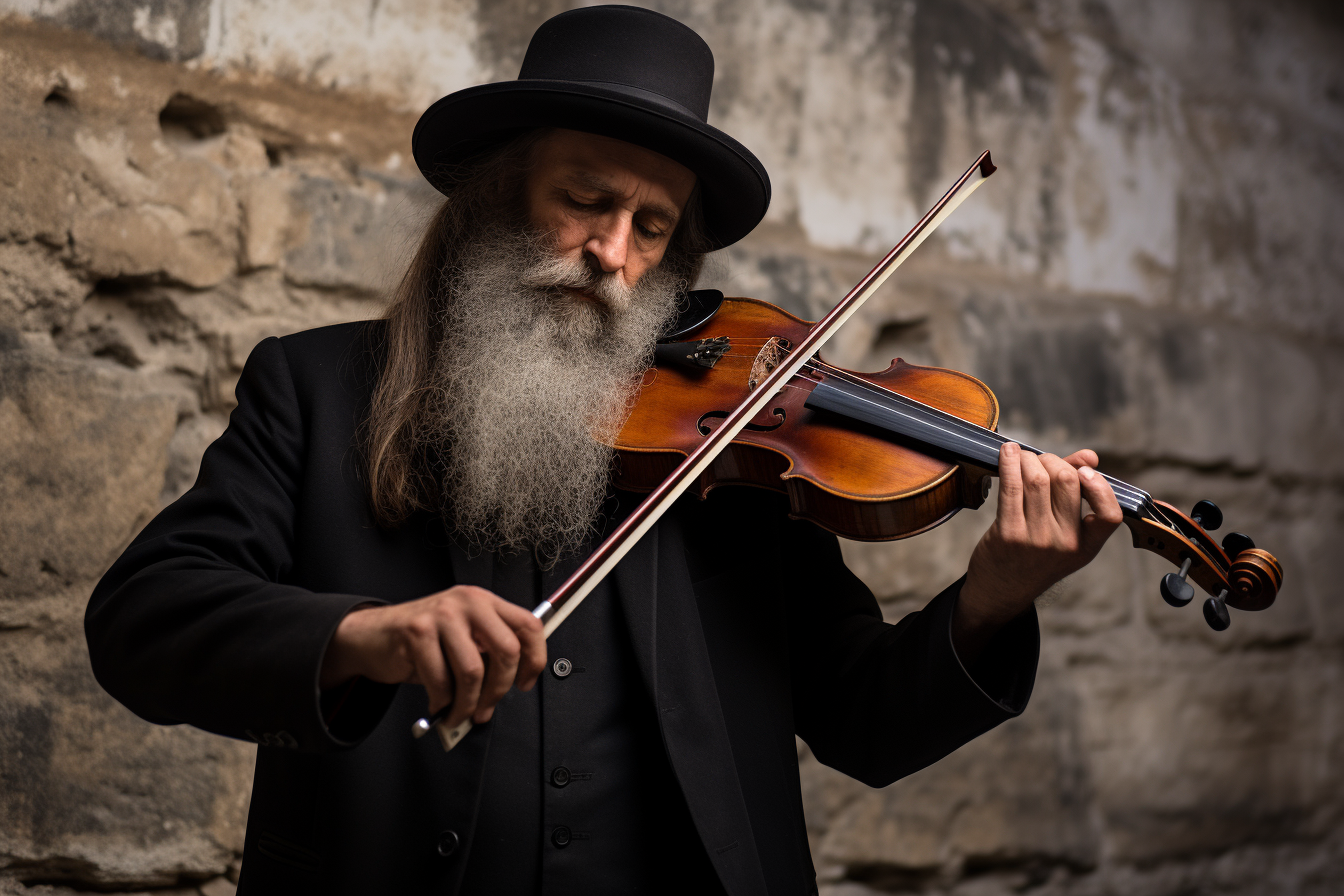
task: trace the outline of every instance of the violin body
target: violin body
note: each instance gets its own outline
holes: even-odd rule
[[[947,520],[962,507],[980,507],[989,492],[990,471],[933,457],[926,448],[901,445],[888,434],[804,405],[816,381],[806,375],[793,378],[700,477],[697,484],[702,497],[721,484],[749,485],[787,493],[793,516],[811,521],[844,538],[869,541],[892,540],[919,534]],[[690,343],[727,336],[731,346],[712,367],[660,365],[648,370],[637,403],[618,438],[618,487],[644,493],[656,487],[751,391],[754,377],[770,366],[772,347],[786,348],[800,342],[812,325],[762,300],[727,297],[713,317],[679,337]],[[875,373],[846,372],[871,384],[911,397],[989,430],[997,425],[1000,410],[994,394],[978,379],[957,371],[911,365],[897,359],[886,370]]]

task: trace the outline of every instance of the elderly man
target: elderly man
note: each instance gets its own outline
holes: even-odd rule
[[[330,327],[261,342],[245,365],[229,429],[206,453],[197,485],[152,522],[100,582],[86,621],[95,674],[112,694],[150,722],[187,724],[260,743],[241,884],[243,894],[728,892],[734,894],[815,893],[797,775],[795,733],[826,763],[876,787],[920,768],[1023,709],[1033,683],[1038,641],[1032,598],[1093,557],[1120,517],[1089,451],[1064,460],[1004,448],[998,516],[974,552],[966,576],[896,626],[884,623],[873,596],[843,565],[835,537],[788,517],[782,497],[743,488],[679,502],[547,644],[530,611],[639,499],[611,487],[611,448],[658,338],[673,322],[706,252],[740,239],[765,215],[770,183],[751,152],[705,123],[713,65],[708,47],[690,30],[656,12],[599,6],[558,15],[536,32],[518,80],[448,95],[422,117],[413,142],[420,169],[446,196],[384,320]],[[471,717],[478,725],[452,753],[408,734],[413,718],[451,703],[450,725]]]

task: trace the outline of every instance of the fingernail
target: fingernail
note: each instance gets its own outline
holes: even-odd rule
[[[1009,442],[1004,444],[1003,449],[1003,454],[1008,457],[1016,456],[1019,450],[1019,446],[1015,443]]]
[[[1094,475],[1094,470],[1087,466],[1082,466],[1079,470],[1081,476],[1085,479],[1090,480]]]

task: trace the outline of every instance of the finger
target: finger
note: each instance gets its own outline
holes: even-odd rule
[[[1021,473],[1023,484],[1023,509],[1027,530],[1033,537],[1034,542],[1053,541],[1056,533],[1056,524],[1051,501],[1051,477],[1040,457],[1030,452],[1023,452],[1021,456]]]
[[[1094,511],[1083,518],[1083,538],[1085,547],[1090,553],[1095,554],[1123,520],[1123,514],[1110,483],[1101,475],[1089,467],[1084,467],[1079,471],[1083,496]]]
[[[472,615],[472,628],[476,643],[489,657],[481,695],[472,718],[477,723],[484,723],[492,717],[494,707],[512,686],[519,662],[520,644],[512,629],[499,617],[493,602],[481,605]]]
[[[448,728],[455,727],[475,712],[480,696],[485,674],[485,662],[476,643],[472,637],[465,614],[457,611],[442,617],[439,628],[441,651],[446,655],[453,677],[452,709],[446,721]]]
[[[1098,455],[1092,449],[1082,449],[1066,457],[1063,461],[1076,468],[1080,468],[1084,466],[1095,468],[1099,465]]]
[[[546,666],[547,654],[543,623],[527,610],[498,597],[500,615],[513,631],[520,644],[520,657],[514,683],[521,690],[530,690]]]
[[[410,626],[409,651],[413,669],[412,678],[427,689],[428,707],[431,715],[452,701],[452,684],[447,663],[440,644],[438,628],[431,619],[421,623],[414,623]]]
[[[1023,453],[1017,443],[1007,442],[1000,447],[999,456],[999,492],[996,519],[1002,531],[1009,532],[1019,532],[1025,530],[1025,519],[1023,505],[1023,484],[1020,458]]]
[[[1080,473],[1068,463],[1052,455],[1045,455],[1040,459],[1051,479],[1050,496],[1052,513],[1061,532],[1067,533],[1075,539],[1081,527],[1081,498]]]

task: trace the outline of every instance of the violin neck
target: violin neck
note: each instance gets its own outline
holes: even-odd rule
[[[974,465],[997,475],[999,448],[1009,439],[992,430],[979,426],[918,401],[866,382],[856,377],[848,378],[833,370],[816,382],[804,405],[810,409],[827,411],[874,427],[924,450],[930,449],[954,462]],[[1132,516],[1143,516],[1151,501],[1146,492],[1106,475],[1124,512]],[[1028,444],[1017,442],[1022,449],[1037,454],[1044,453]]]

